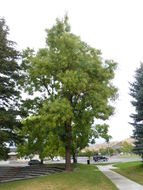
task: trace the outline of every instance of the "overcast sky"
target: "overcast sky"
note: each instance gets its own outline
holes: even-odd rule
[[[119,99],[115,102],[116,112],[109,121],[110,129],[109,131],[113,138],[112,140],[120,140],[129,137],[132,133],[133,127],[127,123],[131,121],[129,115],[134,111],[130,103],[129,88],[129,82],[133,81],[134,72],[143,60],[143,0],[0,0],[0,16],[6,18],[6,22],[10,29],[10,37],[12,40],[17,42],[17,47],[22,50],[28,46],[37,50],[37,49],[45,46],[45,35],[46,37],[45,29],[50,27],[55,23],[55,19],[58,17],[62,18],[66,12],[68,13],[71,29],[73,33],[81,37],[81,39],[97,49],[102,50],[102,57],[105,59],[112,59],[118,63],[118,68],[116,72],[116,76],[114,82],[119,89]]]

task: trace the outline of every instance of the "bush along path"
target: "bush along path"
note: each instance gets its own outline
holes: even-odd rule
[[[102,166],[101,165],[97,166],[99,170],[103,172],[117,187],[120,190],[128,190],[126,189],[133,190],[143,190],[143,186],[131,180],[130,180],[127,178],[111,170],[112,169],[116,169],[111,165],[106,165]]]

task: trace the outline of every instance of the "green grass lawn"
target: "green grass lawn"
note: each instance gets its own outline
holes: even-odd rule
[[[119,168],[117,169],[115,169],[113,170],[120,174],[127,177],[128,178],[139,183],[143,185],[143,163],[138,161],[139,162],[131,162],[125,163],[115,164],[114,166]]]
[[[86,165],[78,164],[77,167],[74,166],[73,172],[68,173],[66,172],[50,175],[45,177],[41,177],[33,179],[25,180],[0,184],[0,190],[117,190],[117,189],[108,178],[103,175],[97,168],[96,166],[92,165]]]

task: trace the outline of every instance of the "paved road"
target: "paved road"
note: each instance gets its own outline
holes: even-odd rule
[[[137,161],[141,161],[141,158],[119,158],[115,156],[111,157],[109,157],[108,163],[112,163],[123,162],[128,162]]]
[[[106,162],[104,162],[104,163],[110,163],[125,162],[140,161],[141,161],[141,158],[119,158],[115,156],[113,156],[108,158],[110,159]],[[78,163],[82,163],[86,164],[88,159],[88,157],[78,157]],[[98,162],[96,162],[92,159],[91,158],[91,163],[94,164],[96,164],[103,163],[103,162],[104,161]]]
[[[112,158],[111,156],[107,162],[103,162],[106,163],[110,163],[125,162],[139,161],[142,159],[138,158],[120,158],[113,156]],[[24,167],[22,166],[27,166],[28,162],[22,163],[14,161],[9,161],[3,162],[5,161],[0,161],[0,166],[19,166]],[[88,157],[78,157],[78,163],[87,164]],[[48,164],[53,163],[65,163],[65,160],[56,161],[52,161],[50,160],[46,162],[44,162]],[[104,163],[102,162],[97,162],[93,161],[93,159],[90,160],[91,164],[95,164]]]
[[[112,165],[108,165],[104,166],[97,166],[99,169],[101,171],[116,185],[119,190],[143,190],[143,186],[135,182],[130,180],[123,176],[115,172],[110,170],[111,169],[113,168]]]

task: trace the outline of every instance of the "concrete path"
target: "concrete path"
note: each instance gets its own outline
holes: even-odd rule
[[[109,170],[113,168],[112,165],[105,165],[103,166],[97,166],[99,169],[101,171],[116,185],[119,190],[143,190],[143,186],[137,183],[132,181],[133,180],[130,180],[127,178],[111,170]]]

